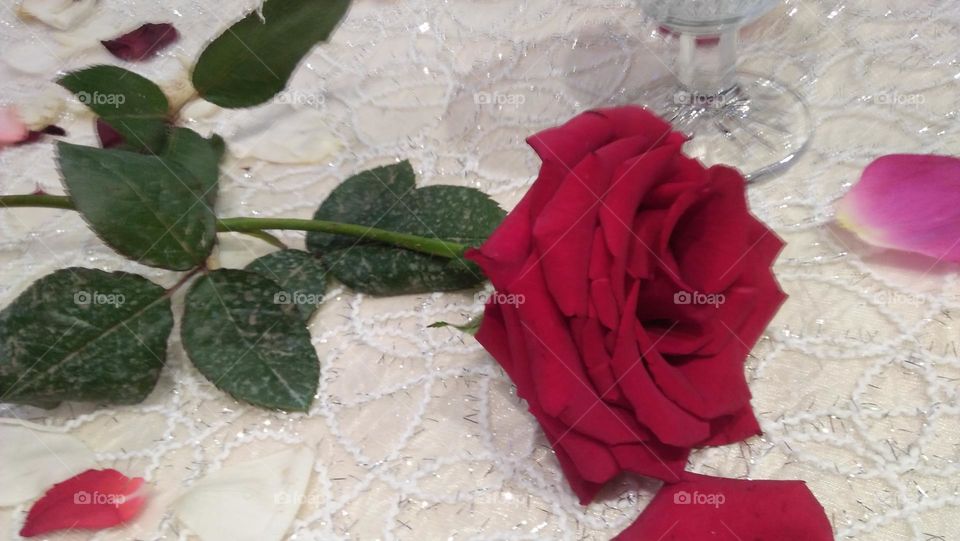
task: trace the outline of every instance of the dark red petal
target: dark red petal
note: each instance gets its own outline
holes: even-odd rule
[[[14,144],[17,146],[24,145],[40,141],[44,135],[62,136],[66,135],[66,131],[61,127],[54,125],[49,125],[39,130],[30,130],[25,139],[24,139]]]
[[[24,525],[20,532],[20,536],[29,537],[49,532],[67,529],[86,529],[99,530],[127,522],[140,512],[144,503],[144,496],[139,492],[144,480],[140,478],[129,478],[114,469],[88,470],[53,486],[31,507]]]
[[[693,540],[726,541],[829,541],[834,539],[831,526],[822,506],[802,481],[737,480],[686,474],[684,481],[670,485],[664,485],[636,521],[615,539],[622,541],[689,541]]]
[[[113,39],[101,42],[108,51],[118,58],[128,61],[138,61],[143,60],[165,48],[178,39],[179,35],[173,25],[166,23],[148,23],[128,33]]]
[[[121,134],[115,130],[112,126],[98,118],[96,121],[96,132],[102,148],[108,149],[117,147],[121,145],[125,142]]]

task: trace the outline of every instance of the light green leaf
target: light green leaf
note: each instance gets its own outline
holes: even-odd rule
[[[265,0],[260,11],[252,11],[209,44],[200,56],[194,68],[192,78],[194,87],[204,99],[225,108],[251,107],[265,102],[282,90],[302,58],[318,43],[326,40],[346,13],[350,0]]]
[[[79,101],[91,109],[104,121],[122,135],[128,148],[151,153],[159,153],[165,144],[167,131],[168,100],[161,89],[153,82],[135,73],[116,66],[100,65],[70,73],[58,80],[59,84],[72,92]]]
[[[120,272],[109,273],[86,268],[66,268],[37,280],[0,314],[0,402],[4,402],[52,407],[64,400],[119,404],[141,403],[155,386],[166,356],[167,340],[173,324],[170,300],[163,288],[137,275]]]
[[[186,270],[201,264],[211,251],[215,241],[216,219],[213,208],[216,197],[218,174],[218,162],[222,153],[222,139],[205,139],[187,129],[179,128],[172,133],[169,144],[158,157],[115,149],[103,149],[58,143],[58,160],[64,184],[75,206],[95,232],[116,251],[143,264],[175,270]]]
[[[303,320],[295,305],[274,301],[280,287],[277,283],[252,272],[229,269],[212,271],[196,281],[187,294],[181,332],[183,344],[190,358],[199,371],[216,386],[240,400],[264,407],[284,410],[307,411],[317,390],[319,379],[319,362]]]
[[[414,189],[414,173],[409,162],[405,162],[365,171],[346,180],[332,192],[315,213],[314,219],[351,223],[475,246],[481,244],[502,220],[505,214],[488,196],[476,189],[456,186],[436,186]],[[461,289],[477,285],[486,279],[477,266],[461,258],[448,259],[385,245],[364,239],[311,232],[307,236],[307,247],[314,254],[323,255],[334,276],[343,283],[356,290],[377,295],[389,295]]]
[[[275,295],[276,301],[295,304],[305,319],[309,319],[321,302],[326,289],[327,270],[321,259],[301,250],[286,249],[271,253],[256,259],[246,266],[245,270],[257,273],[276,282],[280,287]]]

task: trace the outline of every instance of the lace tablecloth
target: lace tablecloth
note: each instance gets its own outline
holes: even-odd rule
[[[840,539],[871,541],[960,539],[960,372],[958,268],[867,247],[832,226],[833,205],[873,157],[890,152],[956,153],[960,147],[957,98],[960,75],[960,5],[948,0],[794,0],[744,31],[743,67],[777,76],[808,97],[817,126],[811,148],[787,174],[749,189],[753,210],[789,242],[775,269],[790,297],[749,360],[754,402],[766,435],[741,444],[695,452],[691,469],[721,476],[806,480],[824,505]],[[472,292],[373,299],[338,287],[309,325],[322,365],[320,392],[309,414],[279,414],[236,403],[203,379],[186,359],[175,329],[168,362],[156,391],[141,405],[103,409],[69,403],[53,411],[6,407],[0,413],[44,422],[83,440],[104,464],[147,478],[153,495],[146,513],[128,527],[94,534],[68,534],[64,539],[189,539],[193,536],[173,519],[167,507],[180,490],[212,471],[301,442],[316,449],[318,458],[290,539],[607,539],[633,521],[657,485],[628,478],[610,487],[596,504],[582,508],[566,486],[548,444],[496,363],[467,336],[425,327],[438,319],[464,320],[481,309]],[[575,0],[358,0],[332,42],[315,50],[296,74],[285,103],[240,112],[198,111],[190,125],[201,132],[216,130],[230,141],[252,134],[277,144],[267,126],[274,107],[293,107],[320,120],[312,128],[340,149],[322,163],[288,165],[232,160],[222,181],[221,215],[308,216],[339,180],[365,168],[409,157],[423,184],[457,184],[481,187],[510,209],[530,184],[539,164],[522,139],[588,108],[616,102],[626,91],[663,74],[670,47],[630,2]],[[81,31],[61,32],[17,19],[12,0],[0,5],[0,102],[27,104],[58,92],[51,82],[59,71],[111,60],[95,41],[146,22],[173,21],[183,38],[159,58],[133,68],[163,81],[171,93],[203,44],[250,5],[239,2],[103,0]],[[168,286],[177,276],[129,263],[99,242],[75,213],[49,210],[0,211],[0,299],[5,305],[36,278],[70,264],[140,272]],[[0,193],[28,193],[38,185],[61,194],[50,142],[0,151]],[[257,241],[225,236],[217,257],[223,266],[239,266],[270,248]],[[75,142],[93,144],[90,117],[74,102],[57,119]],[[27,505],[0,511],[0,539],[15,539]],[[292,246],[302,246],[302,235],[284,235]]]

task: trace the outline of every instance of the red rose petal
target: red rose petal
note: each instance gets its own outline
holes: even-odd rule
[[[737,480],[686,474],[683,482],[663,486],[653,500],[634,523],[615,539],[622,541],[684,541],[699,540],[722,541],[829,541],[834,539],[831,526],[822,506],[802,481]]]
[[[101,42],[108,51],[118,58],[128,61],[141,61],[153,55],[168,46],[180,37],[173,25],[166,23],[147,23],[132,31],[114,39]]]
[[[141,511],[145,499],[139,492],[144,480],[140,478],[129,478],[114,469],[88,470],[53,486],[31,507],[24,525],[20,532],[20,536],[29,537],[49,532],[67,529],[104,529],[129,521]]]

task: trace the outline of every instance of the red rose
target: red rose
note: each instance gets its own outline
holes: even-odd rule
[[[654,115],[636,106],[585,112],[564,125],[532,136],[528,141],[543,161],[540,173],[529,192],[482,247],[467,254],[491,280],[497,291],[488,304],[477,339],[502,364],[551,441],[565,474],[582,502],[590,502],[603,484],[624,470],[676,483],[692,447],[733,443],[759,433],[743,368],[745,358],[785,297],[769,270],[783,243],[748,211],[742,175],[722,165],[707,168],[680,153],[684,137]]]

